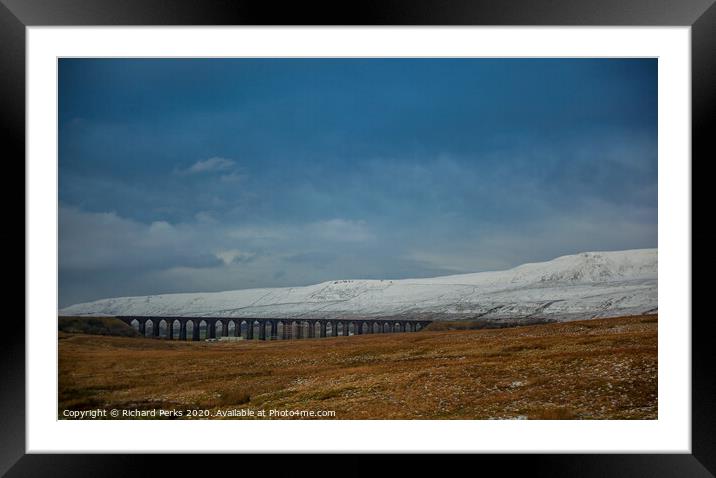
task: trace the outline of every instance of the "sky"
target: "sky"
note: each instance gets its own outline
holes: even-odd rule
[[[580,252],[657,247],[657,59],[59,59],[59,306],[111,297],[306,285],[337,279],[401,279],[503,269]]]

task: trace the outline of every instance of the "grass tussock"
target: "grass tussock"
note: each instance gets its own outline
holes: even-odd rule
[[[424,330],[417,333],[401,333],[287,341],[191,342],[64,333],[59,343],[59,415],[64,409],[121,408],[129,407],[225,410],[233,408],[264,409],[335,410],[335,419],[505,419],[520,418],[550,420],[583,419],[657,419],[657,317],[635,316],[485,330]]]
[[[226,389],[218,392],[210,399],[204,402],[203,405],[211,407],[228,406],[233,406],[242,405],[250,402],[251,398],[249,394],[240,389]]]
[[[529,417],[530,419],[545,420],[571,420],[579,417],[577,415],[573,410],[565,407],[560,407],[558,408],[553,408],[535,412]]]

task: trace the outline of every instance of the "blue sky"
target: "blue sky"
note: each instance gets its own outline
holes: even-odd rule
[[[104,297],[300,285],[341,278],[408,278],[500,269],[582,251],[657,247],[657,59],[60,59],[59,64],[59,96],[60,306]]]

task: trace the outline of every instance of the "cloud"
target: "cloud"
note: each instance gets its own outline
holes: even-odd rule
[[[216,256],[201,246],[201,233],[197,228],[184,225],[172,225],[165,221],[157,221],[147,224],[120,217],[114,212],[92,213],[61,205],[59,213],[59,264],[61,269],[70,270],[143,270],[181,265],[189,267],[212,267],[220,263]]]
[[[314,241],[335,242],[344,242],[353,243],[370,241],[377,238],[364,220],[352,220],[341,218],[331,219],[295,224],[244,225],[232,228],[227,233],[234,239],[250,241],[268,241],[274,244],[281,241],[301,241],[310,242]]]
[[[336,261],[338,257],[336,254],[323,251],[308,251],[310,252],[301,253],[289,256],[284,258],[285,262],[294,263],[311,264],[323,269],[328,265]]]
[[[401,256],[407,260],[421,263],[428,267],[448,269],[454,273],[465,273],[508,269],[524,263],[550,260],[560,256],[582,252],[636,249],[657,246],[657,222],[651,216],[656,211],[642,210],[630,210],[605,202],[592,201],[585,209],[589,211],[588,215],[581,210],[570,212],[554,211],[546,216],[541,216],[518,223],[498,224],[463,234],[454,234],[455,227],[449,227],[406,243]]]
[[[62,204],[59,213],[60,305],[112,296],[280,286],[313,283],[347,275],[378,276],[385,263],[376,257],[365,258],[354,249],[376,238],[365,222],[338,218],[295,224],[243,224],[239,226],[206,210],[185,222],[154,221],[146,223],[123,217],[114,212],[90,212]]]
[[[657,234],[656,185],[644,180],[615,180],[614,168],[631,177],[642,177],[637,168],[598,165],[593,171],[609,194],[598,192],[592,183],[581,183],[572,165],[557,160],[543,164],[541,169],[531,165],[528,157],[514,159],[504,165],[505,153],[484,159],[443,155],[425,161],[387,160],[364,161],[348,174],[327,177],[319,168],[298,181],[274,174],[247,186],[256,196],[247,203],[244,196],[217,196],[225,190],[242,190],[221,184],[220,175],[236,174],[235,168],[216,175],[210,189],[196,180],[196,191],[216,193],[217,201],[185,194],[186,183],[166,197],[180,197],[195,207],[190,213],[177,217],[133,205],[121,214],[114,212],[88,212],[76,207],[60,207],[60,305],[113,296],[305,285],[338,279],[425,277],[500,269],[583,251],[655,247]],[[568,181],[552,182],[559,173],[575,181],[581,190]],[[621,162],[629,154],[613,154]],[[127,214],[151,220],[128,219]]]
[[[355,221],[338,218],[328,220],[320,221],[308,225],[306,229],[306,233],[317,236],[323,239],[331,241],[348,242],[362,242],[369,241],[375,238],[374,234],[369,231],[365,221]]]
[[[232,160],[220,157],[213,157],[208,159],[198,161],[188,168],[182,171],[184,174],[196,174],[228,171],[234,168],[236,163]]]
[[[211,212],[207,211],[198,211],[194,216],[194,218],[197,222],[202,223],[216,224],[218,222],[217,220]]]
[[[235,172],[230,173],[222,175],[220,178],[221,181],[227,183],[236,183],[244,181],[246,179],[246,175]]]
[[[287,239],[291,236],[291,232],[287,227],[272,225],[241,225],[243,226],[230,227],[227,233],[230,237],[237,240],[254,241],[277,241]]]
[[[253,260],[258,255],[254,252],[243,252],[236,249],[218,251],[215,255],[220,259],[227,265],[235,263],[244,263]]]

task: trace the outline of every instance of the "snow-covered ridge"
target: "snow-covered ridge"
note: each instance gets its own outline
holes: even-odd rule
[[[546,262],[525,264],[505,271],[486,272],[421,279],[383,280],[338,280],[302,287],[253,289],[208,293],[190,293],[114,298],[73,305],[60,310],[60,315],[139,315],[174,316],[289,317],[403,316],[453,320],[476,318],[499,319],[532,317],[553,318],[562,320],[657,312],[657,248],[625,251],[593,252],[564,256]]]

